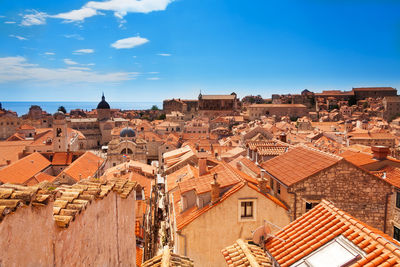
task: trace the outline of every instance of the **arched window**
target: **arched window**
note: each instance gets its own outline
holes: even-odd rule
[[[128,148],[124,148],[121,152],[121,154],[133,154],[132,150]]]

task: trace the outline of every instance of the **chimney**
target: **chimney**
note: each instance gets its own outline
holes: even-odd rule
[[[268,191],[267,184],[267,179],[266,179],[263,177],[260,178],[256,180],[258,180],[258,186],[261,193],[266,194],[267,194],[269,190]]]
[[[285,142],[286,144],[287,138],[285,133],[281,133],[279,136],[279,140],[282,142]]]
[[[389,147],[385,146],[372,146],[371,149],[373,153],[375,159],[379,160],[383,160],[387,158],[387,157],[390,152],[390,151]]]
[[[213,181],[211,183],[211,203],[213,204],[219,200],[220,190],[220,185],[217,181],[217,173],[215,173],[214,176]]]
[[[201,152],[197,154],[199,158],[198,160],[199,176],[205,175],[206,174],[208,170],[207,169],[207,154],[205,153],[201,153]]]

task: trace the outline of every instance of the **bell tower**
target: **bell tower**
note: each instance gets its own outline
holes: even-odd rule
[[[68,140],[69,140],[68,136],[67,125],[64,112],[58,111],[53,116],[53,151],[56,152],[66,152],[69,148]]]

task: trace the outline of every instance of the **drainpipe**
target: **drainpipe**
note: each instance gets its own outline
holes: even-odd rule
[[[182,234],[180,229],[179,231],[178,229],[178,231],[175,232],[180,236],[183,237],[184,241],[184,256],[187,256],[187,244],[186,235]]]
[[[386,220],[387,222],[387,218],[388,206],[389,198],[393,193],[393,191],[390,191],[392,192],[386,194],[385,201],[385,209],[383,227],[383,232],[386,233],[387,224]]]
[[[296,220],[296,214],[297,200],[297,196],[296,192],[290,192],[289,190],[287,191],[289,194],[293,194],[294,198],[294,202],[293,215],[293,221]]]

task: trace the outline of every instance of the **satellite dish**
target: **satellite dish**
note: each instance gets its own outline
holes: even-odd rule
[[[271,230],[269,226],[268,225],[265,225],[258,227],[253,233],[252,241],[260,246],[264,246],[265,242],[269,239],[271,232]]]

